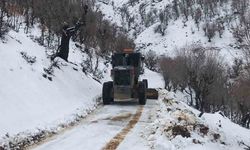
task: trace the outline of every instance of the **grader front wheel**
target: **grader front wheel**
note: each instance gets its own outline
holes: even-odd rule
[[[113,82],[105,82],[103,85],[102,93],[103,103],[105,105],[107,105],[111,103],[109,102],[113,102],[113,97],[112,93],[113,87]]]

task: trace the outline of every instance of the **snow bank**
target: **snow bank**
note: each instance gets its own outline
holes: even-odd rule
[[[213,114],[209,114],[205,113],[200,119],[198,116],[200,112],[190,107],[186,104],[180,99],[185,97],[179,93],[177,95],[171,92],[168,92],[164,90],[160,90],[159,106],[155,120],[155,121],[147,126],[144,131],[145,136],[150,143],[152,148],[155,149],[173,150],[177,149],[184,150],[194,150],[198,149],[213,150],[213,149],[224,150],[235,149],[239,150],[241,149],[243,150],[247,147],[244,145],[250,145],[250,130],[242,127],[230,121],[228,118],[224,117],[218,113]]]

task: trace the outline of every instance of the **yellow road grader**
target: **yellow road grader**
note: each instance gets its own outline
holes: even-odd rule
[[[147,98],[154,99],[158,99],[158,92],[156,89],[152,89],[148,88],[148,83],[147,79],[144,79],[140,81],[139,80],[140,75],[144,73],[143,63],[144,59],[144,58],[141,53],[137,52],[135,52],[131,49],[126,49],[122,52],[118,53],[114,53],[112,56],[112,65],[111,76],[113,81],[105,82],[103,85],[102,94],[103,102],[104,106],[114,102],[115,101],[127,101],[135,99],[138,99],[139,104],[141,105],[145,105],[146,103]]]

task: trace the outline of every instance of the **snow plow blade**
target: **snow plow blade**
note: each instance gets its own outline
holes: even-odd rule
[[[148,88],[146,94],[147,99],[156,99],[157,100],[159,95],[157,90],[153,88]]]

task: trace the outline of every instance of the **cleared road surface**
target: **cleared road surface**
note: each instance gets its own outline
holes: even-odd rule
[[[150,123],[154,121],[153,119],[156,114],[157,100],[147,100],[147,104],[143,106],[138,105],[138,102],[131,102],[117,103],[110,105],[105,106],[100,108],[94,113],[90,115],[78,126],[50,139],[46,142],[34,148],[36,150],[84,150],[117,149],[121,150],[136,149],[134,150],[143,149],[150,149],[148,142],[143,138],[143,129]]]

